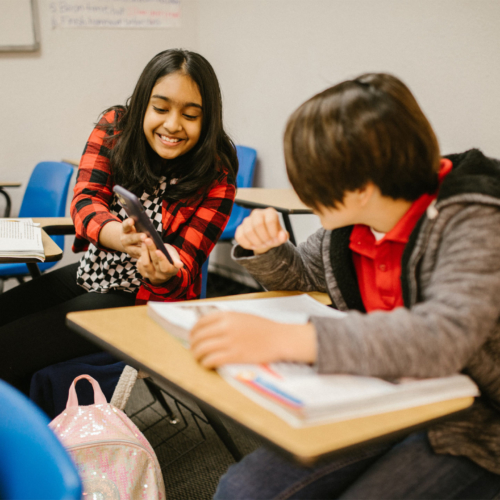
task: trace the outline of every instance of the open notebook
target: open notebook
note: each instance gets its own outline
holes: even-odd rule
[[[30,219],[0,219],[0,257],[15,259],[36,259],[41,261],[45,260],[44,248],[43,248],[41,228]]]
[[[479,395],[478,388],[469,377],[459,374],[447,377],[428,379],[405,379],[390,381],[377,378],[343,374],[319,375],[312,366],[296,363],[274,363],[267,365],[227,365],[218,369],[219,374],[230,384],[253,400],[295,427],[350,419],[424,405],[452,399]],[[328,316],[334,321],[342,320],[345,314],[322,304],[305,295],[249,300],[191,302],[171,303],[148,302],[148,315],[188,347],[190,330],[201,316],[217,310],[229,310],[254,314],[282,323],[306,323],[311,316]]]

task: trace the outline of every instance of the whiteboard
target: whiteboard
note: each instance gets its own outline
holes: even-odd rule
[[[39,44],[37,28],[36,9],[35,0],[0,0],[0,52],[30,51],[37,51],[39,48]]]

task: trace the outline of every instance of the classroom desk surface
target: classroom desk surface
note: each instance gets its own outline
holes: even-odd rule
[[[293,189],[278,189],[256,188],[238,188],[235,197],[235,203],[245,208],[264,208],[271,207],[281,213],[285,227],[289,234],[290,240],[295,246],[296,242],[289,215],[294,214],[311,214],[312,210],[302,203]]]
[[[54,220],[55,218],[33,218],[33,222],[41,224],[42,243],[44,248],[45,258],[45,262],[53,262],[61,260],[63,256],[63,251],[51,238],[45,229],[44,221]],[[26,263],[32,278],[38,278],[41,274],[37,264],[42,263],[38,259],[30,258],[32,259],[22,258],[0,257],[0,263]],[[65,219],[66,224],[68,218],[57,218],[58,219]],[[68,233],[54,233],[57,234],[70,234]],[[61,225],[62,221],[60,221]]]
[[[67,315],[67,324],[84,336],[132,365],[149,373],[159,385],[167,388],[173,386],[196,401],[202,401],[224,416],[231,419],[259,436],[270,446],[304,464],[311,464],[320,459],[366,442],[395,437],[456,412],[463,410],[472,405],[474,399],[469,397],[357,419],[302,428],[293,428],[275,415],[249,399],[222,379],[216,372],[202,368],[185,348],[147,315],[146,306],[131,307],[93,311],[75,312]],[[291,295],[297,292],[264,292],[228,297],[224,299],[231,300]],[[329,303],[326,294],[310,294],[324,303]]]
[[[71,217],[43,217],[41,218],[33,218],[33,221],[40,224],[42,228],[47,234],[54,235],[66,235],[75,234],[74,224]]]
[[[309,214],[313,212],[310,208],[303,204],[293,189],[278,189],[256,188],[238,188],[236,193],[235,202],[239,205],[249,208],[261,208],[272,207],[281,212],[285,212],[289,214]]]

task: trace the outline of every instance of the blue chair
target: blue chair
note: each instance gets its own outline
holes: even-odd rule
[[[4,381],[0,380],[0,496],[1,499],[80,500],[82,493],[82,485],[76,468],[67,452],[48,426],[49,420],[41,410],[21,393]]]
[[[253,183],[257,153],[255,149],[244,146],[238,145],[237,144],[236,149],[239,165],[239,170],[237,176],[237,188],[245,188],[252,187]],[[244,218],[250,214],[250,210],[234,205],[230,218],[220,238],[223,241],[232,240],[234,237],[236,229],[242,222]]]
[[[71,177],[74,169],[72,165],[64,162],[40,162],[35,167],[30,177],[22,202],[18,217],[26,217],[30,218],[41,217],[61,217],[65,216],[68,191]],[[13,264],[0,264],[0,280],[16,278],[22,283],[23,277],[30,274],[26,264],[11,263]],[[52,238],[60,248],[64,251],[64,235],[52,236]],[[42,263],[38,265],[41,272],[45,271],[56,264],[56,262]]]

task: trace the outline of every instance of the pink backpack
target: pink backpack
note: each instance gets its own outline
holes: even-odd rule
[[[81,375],[74,380],[70,388],[66,410],[55,418],[49,425],[71,454],[83,482],[84,498],[99,498],[129,500],[148,499],[165,500],[165,491],[162,474],[157,458],[150,444],[131,420],[120,410],[108,403],[97,381],[88,375]],[[75,386],[76,382],[83,378],[89,380],[93,386],[95,405],[79,406]]]

